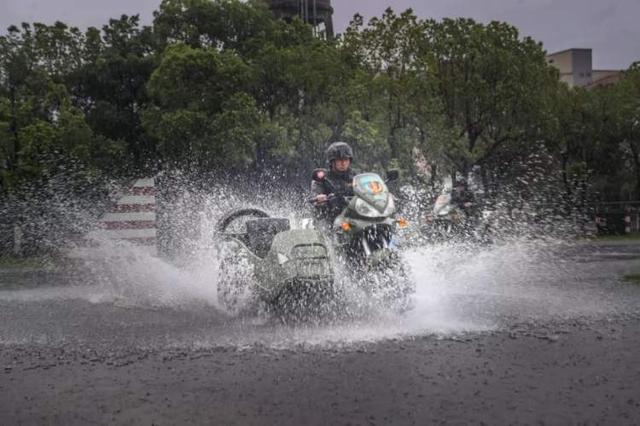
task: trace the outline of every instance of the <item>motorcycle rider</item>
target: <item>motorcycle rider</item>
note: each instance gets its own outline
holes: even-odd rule
[[[353,157],[353,150],[346,142],[334,142],[326,149],[326,158],[329,168],[327,175],[320,181],[313,180],[311,184],[311,192],[315,196],[314,201],[317,215],[330,223],[335,219],[346,206],[345,196],[353,196],[353,179],[355,175],[351,168]]]
[[[476,206],[476,202],[474,194],[468,189],[468,185],[465,179],[460,179],[455,182],[451,195],[451,203],[457,207],[460,211],[464,212],[467,217],[471,216],[474,212]]]

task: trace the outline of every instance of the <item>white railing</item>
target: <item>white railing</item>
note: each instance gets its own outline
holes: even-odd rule
[[[595,217],[596,225],[601,229],[614,229],[617,227],[623,228],[625,233],[627,234],[640,232],[640,201],[627,201],[623,202],[614,202],[600,203],[595,205]],[[611,216],[621,218],[623,224],[617,223],[610,223],[618,221]]]

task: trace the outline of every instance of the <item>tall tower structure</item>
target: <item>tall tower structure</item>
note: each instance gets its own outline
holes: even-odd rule
[[[276,17],[287,20],[290,20],[297,16],[305,22],[312,25],[317,35],[332,38],[334,35],[332,18],[333,10],[330,0],[265,0],[269,7]]]

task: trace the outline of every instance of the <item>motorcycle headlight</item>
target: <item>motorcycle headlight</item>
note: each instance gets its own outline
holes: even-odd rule
[[[360,198],[356,200],[355,209],[359,215],[364,217],[373,218],[382,216],[379,211],[372,206],[364,200]]]

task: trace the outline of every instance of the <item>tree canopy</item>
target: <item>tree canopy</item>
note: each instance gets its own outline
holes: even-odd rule
[[[567,194],[587,180],[606,199],[640,199],[640,65],[632,66],[619,84],[594,90],[572,89],[559,82],[557,71],[546,63],[544,47],[505,22],[480,23],[469,19],[419,19],[410,9],[398,14],[390,9],[367,23],[357,14],[343,36],[327,40],[315,37],[312,28],[299,20],[288,22],[275,19],[261,0],[163,0],[154,14],[153,25],[142,26],[137,16],[120,16],[100,28],[79,29],[60,22],[49,25],[37,23],[9,27],[0,37],[0,191],[6,194],[25,182],[46,180],[55,168],[70,161],[82,163],[90,174],[151,173],[162,167],[187,167],[196,171],[248,171],[259,173],[276,170],[287,176],[306,176],[311,168],[323,165],[323,151],[332,141],[343,140],[353,144],[360,167],[380,171],[393,165],[402,167],[406,174],[432,183],[443,177],[478,172],[487,188],[497,188],[514,175],[514,166],[543,149],[551,155],[550,169],[562,176]]]

